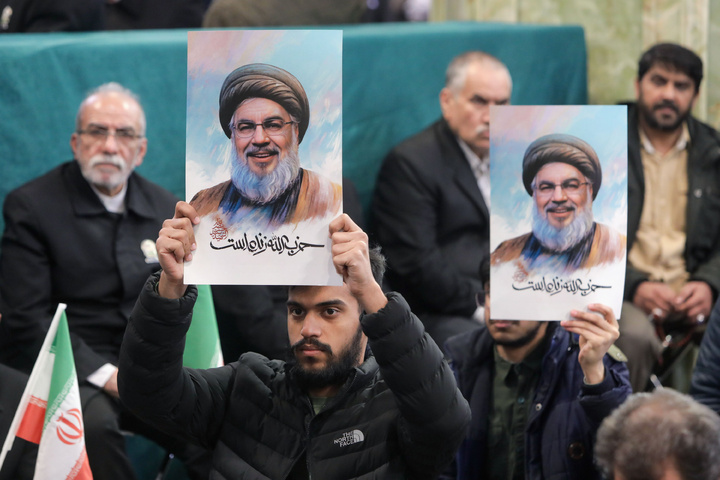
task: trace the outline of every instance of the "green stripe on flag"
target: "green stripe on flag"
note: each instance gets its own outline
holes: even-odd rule
[[[54,356],[53,366],[45,420],[44,429],[57,410],[64,401],[70,390],[75,380],[75,368],[66,314],[63,310],[59,323],[57,331],[50,351]]]
[[[183,363],[186,367],[202,369],[217,367],[222,364],[222,358],[217,323],[210,285],[198,285],[198,297],[194,307],[192,322],[186,337],[186,344],[183,359]]]

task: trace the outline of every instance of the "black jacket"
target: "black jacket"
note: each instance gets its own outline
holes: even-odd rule
[[[713,290],[715,299],[720,289],[720,136],[716,130],[692,117],[688,117],[687,123],[691,140],[688,152],[688,194],[686,216],[686,242],[684,253],[686,268],[690,275],[690,280],[698,280],[708,283]],[[638,110],[636,104],[628,104],[628,212],[627,249],[629,253],[636,238],[643,208],[645,179],[640,152],[640,142],[638,126]],[[624,300],[631,301],[639,283],[648,279],[647,274],[628,266],[626,275]]]
[[[584,375],[578,361],[579,348],[576,337],[554,323],[550,323],[545,341],[546,349],[542,362],[542,369],[535,391],[525,430],[525,476],[527,480],[584,480],[599,479],[600,475],[593,465],[593,453],[596,432],[603,419],[632,393],[625,364],[607,354],[604,358],[605,380],[598,385],[588,386],[583,383]],[[473,480],[481,479],[485,468],[489,417],[493,405],[492,394],[494,363],[494,342],[487,329],[483,328],[462,336],[457,336],[448,341],[447,347],[461,392],[469,401],[472,413],[472,420],[468,436],[460,447],[455,465],[444,479]]]
[[[305,461],[313,479],[433,479],[449,461],[463,438],[469,419],[469,408],[457,388],[452,374],[439,349],[424,332],[421,325],[400,296],[391,294],[388,305],[376,314],[363,316],[361,323],[375,356],[367,358],[320,414],[314,415],[307,395],[300,391],[288,373],[285,363],[249,353],[229,365],[212,370],[189,370],[182,367],[183,345],[197,291],[192,286],[180,300],[161,299],[155,291],[156,277],[150,277],[131,317],[121,351],[119,385],[121,399],[134,413],[157,427],[198,441],[214,450],[212,479],[285,479],[298,460]]]
[[[421,316],[426,313],[470,317],[476,309],[475,294],[482,289],[479,273],[480,260],[489,255],[489,213],[471,168],[455,137],[444,120],[440,119],[429,127],[395,147],[387,156],[378,175],[372,207],[373,230],[387,257],[389,267],[387,276],[391,286],[406,297],[414,312]]]
[[[58,303],[65,303],[78,377],[80,382],[107,362],[116,364],[122,338],[129,315],[148,275],[159,269],[159,264],[146,256],[140,245],[147,239],[153,245],[163,221],[172,217],[177,199],[169,192],[134,173],[130,176],[125,200],[126,212],[121,215],[108,212],[81,173],[76,160],[60,165],[44,175],[10,192],[5,199],[3,210],[5,224],[0,255],[0,314],[0,361],[28,373],[32,368]]]

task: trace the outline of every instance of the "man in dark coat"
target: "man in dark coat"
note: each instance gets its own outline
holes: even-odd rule
[[[695,53],[677,44],[658,44],[649,49],[640,58],[636,83],[637,102],[628,107],[628,263],[618,345],[629,356],[628,365],[634,390],[644,390],[662,346],[650,319],[663,324],[679,323],[688,326],[706,321],[720,289],[720,153],[720,136],[716,130],[694,118],[690,113],[698,97],[703,74],[703,63]]]
[[[477,273],[481,260],[489,255],[489,106],[509,104],[512,86],[509,71],[498,59],[482,52],[467,52],[453,59],[446,72],[446,84],[440,94],[442,118],[426,129],[398,145],[388,154],[378,175],[372,207],[373,229],[388,258],[388,280],[391,287],[403,294],[425,325],[428,332],[441,345],[451,335],[478,328],[474,295],[482,288]]]
[[[618,323],[611,308],[600,304],[589,305],[589,311],[571,310],[569,320],[560,322],[512,321],[490,319],[489,266],[486,260],[481,267],[485,288],[485,314],[487,327],[448,340],[447,349],[461,391],[470,404],[472,419],[469,434],[461,446],[454,465],[444,478],[466,480],[505,478],[544,479],[601,479],[593,463],[593,449],[596,431],[604,418],[630,395],[631,391],[623,354],[612,344],[618,337]]]
[[[367,249],[367,235],[345,214],[330,222],[333,262],[344,281],[342,286],[297,286],[289,288],[287,326],[292,355],[288,363],[249,353],[221,369],[195,370],[182,368],[183,346],[197,289],[183,284],[184,261],[192,259],[195,245],[193,226],[200,222],[197,213],[188,203],[180,202],[174,218],[166,222],[157,242],[162,274],[151,277],[139,299],[126,332],[121,351],[119,384],[122,401],[141,417],[172,434],[183,435],[214,449],[212,479],[348,479],[353,478],[434,479],[450,460],[465,434],[470,411],[441,352],[398,294],[384,294],[379,284],[384,266],[378,251]]]
[[[176,199],[171,193],[134,173],[134,169],[142,163],[147,149],[144,112],[136,96],[116,82],[99,86],[83,100],[78,111],[76,129],[69,140],[76,160],[60,165],[44,175],[12,191],[5,199],[3,210],[5,225],[0,256],[0,310],[3,316],[0,326],[0,361],[25,372],[31,371],[58,303],[65,303],[84,416],[86,445],[89,461],[95,479],[116,478],[125,480],[134,478],[134,472],[125,451],[125,439],[121,428],[153,435],[157,433],[140,425],[119,403],[117,389],[117,362],[121,340],[132,308],[147,276],[159,267],[153,238],[162,222],[173,210]],[[185,447],[156,434],[156,438],[183,457]]]

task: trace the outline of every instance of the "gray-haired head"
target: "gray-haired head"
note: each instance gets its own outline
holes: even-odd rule
[[[651,393],[638,393],[633,395],[622,405],[604,420],[598,432],[595,453],[597,463],[610,479],[619,473],[624,480],[660,480],[667,469],[675,469],[683,480],[718,480],[720,476],[720,417],[710,409],[687,396],[670,389],[661,389]]]
[[[78,109],[76,116],[76,130],[80,130],[82,127],[82,122],[81,115],[83,107],[88,99],[96,95],[103,94],[113,93],[125,96],[137,103],[140,108],[140,135],[144,136],[146,131],[146,119],[143,106],[138,95],[129,89],[116,82],[108,82],[93,89],[86,93]]]
[[[461,90],[466,81],[467,67],[472,64],[478,63],[489,68],[505,71],[509,79],[510,91],[512,90],[512,79],[506,66],[497,58],[490,54],[480,51],[467,51],[453,58],[446,70],[445,81],[445,87],[456,93]]]

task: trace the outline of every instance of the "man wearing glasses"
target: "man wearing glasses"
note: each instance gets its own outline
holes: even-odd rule
[[[554,273],[565,273],[624,260],[626,238],[607,226],[593,221],[592,204],[601,186],[602,174],[600,163],[594,149],[584,141],[571,135],[561,134],[551,134],[539,138],[530,145],[524,154],[522,179],[527,193],[532,196],[534,203],[531,232],[501,243],[491,256],[492,266],[512,262],[518,271],[527,272],[544,270]]]
[[[301,168],[298,150],[309,124],[310,112],[307,96],[300,82],[287,71],[268,64],[249,64],[238,68],[229,74],[222,85],[219,97],[219,120],[225,133],[232,143],[231,154],[232,171],[230,180],[198,192],[190,202],[200,216],[214,215],[215,224],[230,229],[242,223],[270,229],[285,224],[297,224],[305,220],[330,218],[339,213],[342,194],[342,187],[309,170]]]
[[[185,445],[170,445],[128,414],[119,403],[117,388],[117,359],[125,326],[146,277],[159,268],[154,239],[164,219],[173,212],[177,199],[169,192],[132,172],[143,161],[147,148],[144,112],[136,96],[117,83],[107,83],[92,91],[81,103],[70,142],[75,161],[66,162],[8,194],[4,204],[5,227],[0,254],[0,288],[2,320],[0,324],[0,361],[25,372],[32,369],[57,304],[66,303],[84,416],[86,447],[94,479],[134,479],[135,475],[125,452],[125,439],[119,429],[139,431],[163,443],[184,457]]]

